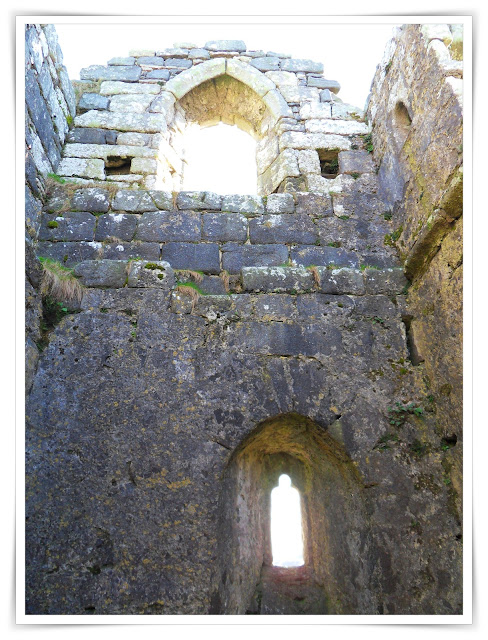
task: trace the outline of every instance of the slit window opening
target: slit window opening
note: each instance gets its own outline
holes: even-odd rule
[[[304,565],[302,519],[300,497],[299,491],[291,486],[291,478],[284,474],[279,477],[279,485],[272,490],[271,495],[271,543],[273,562],[273,566],[286,567],[296,567]]]

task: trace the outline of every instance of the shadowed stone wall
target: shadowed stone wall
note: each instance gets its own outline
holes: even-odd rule
[[[461,529],[450,461],[458,445],[439,429],[439,404],[415,329],[411,288],[396,246],[397,215],[407,218],[382,172],[376,173],[374,137],[383,129],[379,100],[372,140],[340,134],[351,146],[338,153],[337,177],[326,179],[310,192],[292,187],[260,197],[130,187],[131,182],[79,176],[62,184],[51,183],[43,208],[35,252],[69,268],[84,288],[81,301],[66,300],[62,319],[42,331],[42,350],[27,401],[26,612],[33,614],[452,614],[461,612]],[[167,68],[167,59],[141,62],[142,54],[95,71],[99,80],[162,87],[149,79],[189,88],[178,97],[192,120],[199,121],[198,99],[242,78],[186,76],[190,49]],[[304,499],[305,567],[288,571],[272,567],[269,544],[269,494],[281,470],[289,474]],[[72,147],[114,146],[124,133],[141,133],[113,123],[134,122],[132,113],[90,107],[92,125],[76,123],[69,136],[114,133],[110,143],[81,140],[64,145],[65,161]],[[278,65],[273,73],[296,72],[297,88],[316,88],[321,69],[303,71],[284,68],[301,61],[268,54],[236,62]],[[208,63],[226,64],[246,49],[233,43],[207,43]],[[308,112],[325,103],[313,100],[294,110],[299,140],[313,142]],[[400,31],[406,47],[423,46],[419,27]],[[151,149],[152,133],[132,147]],[[264,113],[258,100],[250,105],[250,114]],[[147,76],[155,71],[170,72],[163,80]],[[113,78],[123,66],[131,77]],[[292,147],[295,159],[305,149]]]

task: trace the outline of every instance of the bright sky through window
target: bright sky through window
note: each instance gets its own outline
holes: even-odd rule
[[[271,493],[271,538],[273,565],[283,567],[295,567],[304,565],[303,550],[302,519],[301,513],[300,496],[298,490],[292,487],[290,477],[282,474],[279,479],[279,486],[273,489]]]
[[[210,191],[221,194],[245,194],[253,195],[257,193],[256,144],[255,140],[248,134],[233,126],[229,126],[221,123],[215,126],[203,128],[197,126],[191,127],[185,137],[186,161],[182,191]]]

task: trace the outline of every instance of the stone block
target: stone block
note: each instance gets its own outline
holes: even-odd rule
[[[150,262],[137,260],[130,263],[128,267],[128,277],[127,286],[131,288],[155,288],[169,290],[175,286],[175,278],[174,271],[166,261],[159,261]]]
[[[323,65],[324,64],[305,59],[296,59],[292,58],[290,59],[286,59],[282,61],[281,66],[283,71],[297,72],[318,73],[323,73]]]
[[[110,195],[106,189],[94,188],[85,188],[76,190],[71,200],[71,208],[76,211],[86,211],[98,213],[103,213],[108,211],[110,206]]]
[[[146,79],[152,79],[157,80],[168,81],[170,77],[170,71],[166,69],[155,69],[146,73]],[[151,85],[147,85],[145,86],[149,86]]]
[[[314,218],[321,218],[333,215],[332,200],[329,194],[300,193],[295,194],[296,200],[296,210],[297,214],[306,214]]]
[[[151,157],[155,158],[157,155],[157,151],[150,148],[137,146],[111,145],[80,144],[75,143],[65,144],[64,151],[64,155],[68,157],[79,158],[102,158],[106,160],[114,156],[117,158],[122,157]]]
[[[320,77],[308,76],[307,81],[307,85],[310,87],[314,87],[325,90],[328,90],[335,94],[339,93],[341,87],[339,83],[334,80],[330,80]]]
[[[382,269],[371,269],[365,268],[364,274],[366,293],[371,294],[381,294],[392,295],[402,293],[408,282],[402,268]]]
[[[297,152],[298,164],[301,173],[308,174],[320,174],[321,170],[319,157],[317,151],[309,149],[311,150],[301,150]]]
[[[192,60],[177,58],[171,58],[166,60],[165,65],[167,68],[174,69],[190,69],[193,65]]]
[[[67,134],[67,143],[96,144],[115,144],[117,140],[117,133],[102,129],[92,128],[74,128]],[[115,141],[113,143],[108,138]]]
[[[167,127],[165,117],[161,114],[153,114],[147,113],[139,114],[124,112],[112,112],[92,110],[75,117],[75,126],[86,127],[92,127],[122,131],[132,131],[146,133],[158,133],[166,131]]]
[[[74,275],[78,277],[83,285],[89,287],[120,288],[125,285],[127,278],[127,262],[120,260],[109,260],[103,259],[98,261],[93,260],[81,262],[74,267]]]
[[[295,73],[284,71],[271,71],[266,73],[266,75],[280,90],[284,87],[298,87],[298,79]]]
[[[202,227],[202,239],[218,242],[240,242],[244,243],[247,239],[248,225],[247,217],[237,213],[205,213],[202,217],[203,226]]]
[[[156,55],[166,58],[184,58],[188,57],[189,51],[191,47],[175,47],[171,48],[167,48],[162,51],[158,51]],[[206,50],[202,49],[202,51],[206,51],[208,53]]]
[[[101,257],[105,259],[118,260],[127,260],[137,258],[148,260],[159,260],[160,256],[160,244],[156,243],[132,241],[130,242],[121,241],[119,242],[103,243],[101,251]]]
[[[356,135],[367,135],[370,131],[370,127],[365,123],[352,120],[314,119],[310,119],[305,122],[305,128],[307,132],[312,133],[334,134],[351,136]]]
[[[112,210],[139,213],[150,211],[156,211],[157,208],[152,199],[150,194],[146,191],[125,190],[121,190],[116,193],[112,206]]]
[[[120,145],[135,146],[139,146],[143,147],[149,144],[151,137],[149,134],[138,133],[128,132],[120,133],[117,138],[117,144]]]
[[[144,213],[137,227],[136,239],[144,241],[155,242],[198,242],[201,238],[201,225],[200,214],[191,212],[180,212],[156,211]]]
[[[308,215],[304,215],[296,214],[266,214],[250,220],[249,229],[251,243],[256,244],[289,244],[293,243],[308,244],[314,244],[318,239],[318,231],[316,226]]]
[[[173,118],[175,101],[175,98],[173,94],[167,91],[165,91],[151,101],[149,109],[150,112],[161,113],[165,114],[167,122],[168,121]]]
[[[72,242],[83,241],[92,241],[94,238],[94,233],[96,221],[96,217],[88,212],[66,212],[61,216],[43,215],[41,221],[38,239],[43,240]]]
[[[298,165],[296,151],[293,149],[284,149],[266,171],[258,177],[258,183],[262,192],[267,193],[272,193],[287,177],[296,177],[300,176],[300,171]]]
[[[115,95],[111,97],[110,102],[109,111],[113,112],[144,113],[154,99],[154,96],[150,94],[123,94],[119,95]]]
[[[93,81],[104,80],[133,82],[137,82],[141,75],[141,68],[135,65],[119,66],[110,66],[92,65],[86,68],[80,70],[80,79]]]
[[[93,178],[101,180],[105,180],[104,161],[100,159],[63,158],[60,162],[57,169],[57,174],[61,176],[70,177]]]
[[[130,66],[135,64],[135,57],[115,57],[111,59],[106,63],[110,66]]]
[[[314,265],[319,266],[332,266],[342,267],[359,268],[359,262],[357,254],[338,248],[326,246],[326,247],[300,245],[291,248],[291,258],[293,262],[299,265],[308,266]]]
[[[320,286],[319,288],[322,293],[340,295],[346,294],[351,295],[363,295],[365,291],[363,276],[362,272],[357,269],[342,268],[338,269],[331,269],[319,266],[317,269],[320,281]]]
[[[301,267],[296,268],[290,267],[244,267],[242,270],[242,280],[244,290],[258,292],[295,292],[313,289],[314,283],[311,271]]]
[[[78,104],[78,108],[81,110],[89,110],[93,109],[102,110],[107,110],[109,103],[109,99],[96,93],[84,93],[81,98]]]
[[[284,117],[293,117],[293,112],[281,94],[277,89],[273,89],[266,93],[263,98],[263,101],[266,105],[272,116],[277,120]]]
[[[147,158],[135,158],[131,161],[131,165],[130,169],[131,173],[140,174],[157,174],[157,162],[155,159]]]
[[[269,91],[276,90],[276,87],[272,81],[265,75],[250,65],[234,59],[227,60],[226,73],[237,80],[241,81],[248,86],[261,97],[264,97]]]
[[[208,51],[208,50],[201,48],[194,48],[196,49],[191,49],[188,54],[188,58],[191,59],[201,59],[205,60],[210,59],[210,55]]]
[[[345,137],[338,135],[314,133],[304,133],[288,131],[281,134],[279,143],[281,150],[289,149],[313,149],[336,150],[349,150],[351,147],[351,141]]]
[[[272,214],[293,213],[295,210],[295,204],[294,199],[292,194],[288,193],[280,193],[278,194],[271,194],[266,197],[266,212]]]
[[[215,59],[206,61],[191,69],[182,71],[166,83],[165,90],[171,92],[178,99],[182,98],[190,90],[206,81],[218,76],[226,74],[226,60],[222,59]]]
[[[178,208],[183,210],[187,209],[198,210],[214,210],[219,211],[221,208],[223,197],[217,194],[210,192],[197,192],[183,191],[178,193],[176,202]]]
[[[142,56],[137,58],[137,64],[143,66],[141,65],[148,66],[154,66],[156,67],[165,65],[165,61],[164,58],[157,56]]]
[[[276,57],[270,57],[266,56],[262,57],[253,58],[250,63],[253,67],[257,68],[259,71],[264,72],[268,71],[279,70],[280,66],[280,59]]]
[[[204,49],[211,51],[235,51],[240,53],[246,51],[246,47],[245,43],[241,40],[217,40],[215,41],[209,41],[204,45]]]
[[[264,213],[263,199],[257,196],[235,195],[227,195],[223,197],[221,209],[225,211],[240,213],[247,213],[251,214],[256,213]]]
[[[266,245],[236,245],[230,243],[222,246],[222,268],[231,273],[239,273],[243,267],[258,266],[278,266],[287,263],[288,259],[288,248],[283,245],[270,244]]]
[[[325,102],[332,102],[334,98],[333,97],[329,89],[325,89],[320,92],[320,102],[324,103]]]
[[[101,95],[145,94],[158,94],[160,91],[160,87],[156,85],[137,83],[130,83],[115,81],[106,81],[101,83],[100,92]]]
[[[331,104],[331,119],[350,119],[357,120],[357,119],[364,120],[364,114],[362,110],[356,106],[343,103],[333,102]]]
[[[132,214],[118,213],[107,213],[98,217],[95,235],[95,241],[103,241],[113,237],[125,241],[131,241],[134,236],[137,224],[137,216]]]
[[[102,244],[98,242],[41,242],[37,242],[36,253],[39,256],[48,257],[59,262],[67,267],[71,267],[80,262],[86,260],[95,260],[100,257],[102,250]]]
[[[308,120],[309,119],[331,119],[331,105],[326,102],[321,102],[319,103],[307,103],[300,108],[300,118]]]
[[[218,245],[213,243],[201,244],[182,243],[168,243],[162,246],[162,259],[168,261],[174,269],[186,269],[199,271],[216,274],[220,272],[220,261]]]
[[[173,194],[169,192],[157,190],[150,190],[149,193],[154,202],[158,209],[167,211],[175,208],[173,201]]]
[[[364,173],[375,173],[375,167],[371,154],[365,151],[359,150],[354,150],[352,151],[341,151],[338,155],[339,169],[339,173],[343,174]]]
[[[279,89],[284,99],[289,103],[297,103],[297,104],[308,101],[319,101],[319,93],[317,89],[307,87],[297,86],[284,86]]]

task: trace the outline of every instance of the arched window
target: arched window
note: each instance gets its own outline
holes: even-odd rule
[[[271,495],[270,524],[273,565],[281,567],[295,567],[304,565],[302,520],[301,501],[299,491],[292,485],[290,477],[283,473],[279,479],[279,485],[272,490]]]

